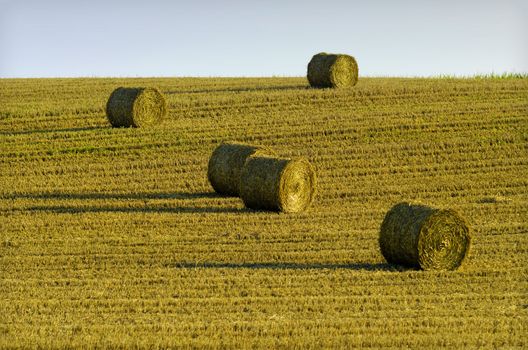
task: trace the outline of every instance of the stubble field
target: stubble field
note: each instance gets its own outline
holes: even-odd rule
[[[0,79],[0,348],[64,348],[79,347],[148,348],[185,347],[310,348],[385,347],[435,348],[445,346],[456,348],[475,347],[526,348],[528,316],[528,79],[425,79],[365,78],[349,90],[309,89],[305,78],[161,78],[155,79]],[[212,150],[224,139],[270,146],[284,157],[306,156],[317,169],[318,191],[313,205],[304,213],[286,214],[247,210],[240,199],[215,195],[207,180],[207,163]],[[444,272],[406,270],[385,264],[378,247],[379,228],[386,212],[397,202],[410,200],[459,211],[471,225],[473,240],[469,257],[458,271]],[[165,94],[170,111],[165,123],[151,129],[110,128],[103,109],[112,90],[119,86],[157,86]]]

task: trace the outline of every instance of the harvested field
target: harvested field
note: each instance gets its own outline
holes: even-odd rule
[[[139,347],[200,346],[274,348],[369,347],[452,348],[527,348],[528,314],[528,79],[392,79],[362,77],[353,89],[310,89],[305,78],[59,79],[0,79],[0,347]],[[207,178],[208,159],[216,146],[227,139],[279,149],[283,158],[306,157],[317,171],[317,197],[305,212],[288,214],[248,210],[241,199],[216,195]],[[388,265],[381,254],[378,242],[380,226],[389,208],[402,201],[416,201],[437,208],[452,208],[468,220],[472,236],[470,254],[457,271],[416,271]],[[166,98],[168,111],[163,124],[149,128],[111,128],[104,111],[109,94],[118,86],[157,86]]]

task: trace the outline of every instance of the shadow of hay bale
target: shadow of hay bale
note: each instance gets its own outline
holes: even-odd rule
[[[175,268],[192,269],[196,268],[209,269],[248,269],[291,270],[303,270],[326,269],[336,270],[341,269],[372,271],[402,271],[389,264],[383,263],[352,263],[348,264],[316,263],[305,263],[283,262],[250,262],[246,263],[210,262],[196,261],[198,262],[178,262],[172,263],[168,266]]]

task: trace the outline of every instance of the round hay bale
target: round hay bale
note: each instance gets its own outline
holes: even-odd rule
[[[471,239],[468,224],[456,211],[450,209],[442,210],[420,205],[415,205],[407,203],[398,203],[387,213],[381,226],[379,242],[381,251],[387,262],[400,265],[419,268],[425,270],[455,270],[461,265],[468,253]]]
[[[242,169],[240,185],[240,195],[247,208],[287,212],[299,212],[305,210],[312,202],[315,194],[316,184],[315,171],[309,162],[303,158],[293,160],[289,159],[265,157],[266,156],[251,156],[247,160]]]
[[[129,88],[119,87],[113,91],[108,100],[106,107],[106,111],[108,119],[113,127],[145,127],[153,125],[160,122],[165,116],[167,112],[167,108],[165,98],[158,89],[152,88]]]
[[[208,164],[208,179],[215,191],[220,194],[231,196],[239,196],[240,175],[242,168],[247,158],[253,155],[274,155],[273,151],[267,148],[260,146],[255,146],[239,143],[222,143],[213,151]]]
[[[343,54],[334,54],[321,53],[314,55],[308,65],[307,73],[307,77],[311,86],[319,88],[344,88],[356,85],[358,78],[358,66],[354,57]]]

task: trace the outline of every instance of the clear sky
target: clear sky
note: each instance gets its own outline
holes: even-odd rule
[[[528,0],[373,0],[369,1],[325,0],[184,0],[125,0],[0,0],[0,77],[153,76],[300,76],[306,75],[306,66],[312,55],[320,51],[352,54],[358,61],[361,76],[425,76],[445,74],[468,75],[479,73],[528,72]]]

